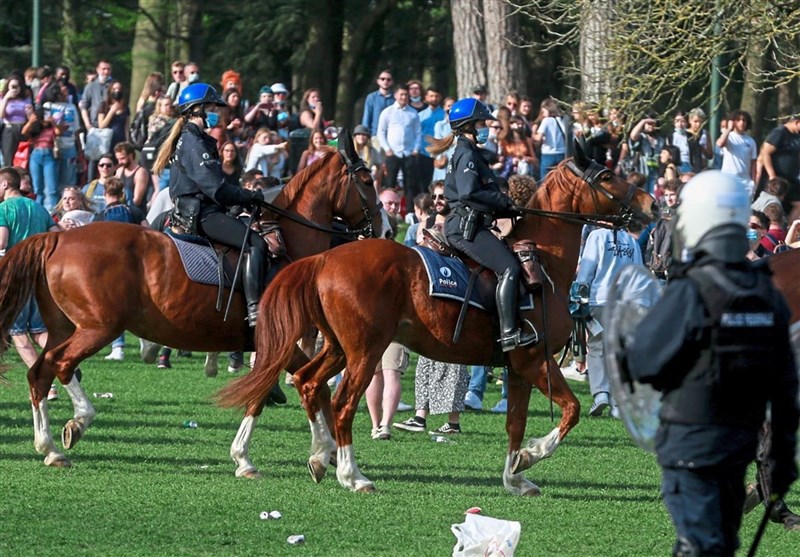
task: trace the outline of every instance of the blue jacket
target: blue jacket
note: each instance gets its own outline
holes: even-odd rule
[[[369,129],[372,136],[377,135],[379,119],[380,113],[387,107],[392,105],[395,101],[394,97],[391,93],[387,96],[383,96],[379,89],[367,95],[365,100],[364,111],[361,123]]]

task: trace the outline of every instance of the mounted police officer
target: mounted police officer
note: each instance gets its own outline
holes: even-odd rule
[[[449,120],[452,132],[447,138],[434,141],[428,149],[435,156],[447,150],[456,140],[456,148],[448,164],[445,182],[445,195],[452,209],[445,222],[444,231],[448,241],[454,247],[482,265],[494,271],[499,278],[496,293],[501,332],[500,343],[504,352],[536,342],[538,338],[535,331],[527,332],[517,325],[517,300],[521,270],[518,261],[505,244],[490,231],[494,218],[517,216],[511,198],[502,193],[494,174],[488,166],[478,145],[487,142],[489,129],[486,124],[486,120],[496,120],[480,100],[473,98],[464,98],[453,104],[449,112]]]
[[[255,326],[258,304],[264,285],[264,264],[266,260],[266,245],[256,233],[249,230],[246,224],[226,213],[226,208],[234,206],[257,206],[264,196],[260,190],[246,190],[229,181],[222,170],[215,139],[204,131],[217,125],[218,115],[212,110],[226,104],[213,87],[201,82],[187,86],[179,95],[178,108],[181,115],[173,127],[158,156],[153,168],[157,175],[170,164],[170,195],[175,206],[171,216],[172,222],[192,234],[201,234],[214,241],[240,250],[245,239],[243,284],[247,307],[247,318],[251,327]]]
[[[755,459],[759,432],[769,407],[773,430],[771,457],[775,464],[771,474],[773,493],[781,499],[797,476],[795,448],[798,419],[798,377],[788,335],[789,309],[772,283],[766,266],[755,267],[745,258],[748,248],[746,232],[750,211],[747,188],[737,177],[707,170],[689,181],[680,194],[674,238],[685,255],[686,263],[678,267],[660,299],[639,326],[626,349],[627,368],[632,378],[663,391],[659,430],[656,436],[656,453],[662,469],[662,496],[678,533],[673,555],[733,555],[739,545],[738,536],[745,496],[744,479],[747,466]]]

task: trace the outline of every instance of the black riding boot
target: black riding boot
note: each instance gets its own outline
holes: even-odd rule
[[[263,289],[264,279],[265,274],[264,270],[263,251],[252,248],[249,248],[245,253],[243,281],[244,294],[247,302],[247,318],[250,327],[255,327],[258,313],[258,306]]]
[[[539,341],[535,330],[529,333],[518,327],[516,322],[517,314],[517,298],[519,286],[519,272],[508,268],[499,279],[496,291],[496,300],[500,322],[501,335],[500,340],[501,347],[504,352],[510,351],[519,346],[524,346]]]

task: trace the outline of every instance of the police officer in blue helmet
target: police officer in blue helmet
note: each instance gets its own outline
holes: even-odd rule
[[[745,496],[744,480],[747,467],[755,458],[760,429],[769,411],[772,427],[769,477],[770,493],[780,510],[786,507],[779,502],[796,478],[795,449],[799,415],[797,403],[798,378],[789,337],[789,311],[782,296],[773,286],[767,266],[755,266],[745,257],[749,247],[746,233],[751,209],[746,185],[735,176],[708,170],[695,176],[682,188],[676,213],[675,240],[682,248],[684,263],[675,269],[662,297],[640,324],[624,352],[630,376],[663,392],[659,428],[654,442],[662,472],[662,497],[678,533],[673,555],[733,555],[739,545],[738,535]]]
[[[176,122],[160,151],[153,168],[157,175],[170,166],[170,196],[175,206],[171,215],[172,226],[191,234],[200,234],[216,242],[238,249],[245,245],[243,283],[247,306],[247,318],[251,327],[255,327],[258,304],[264,285],[265,276],[266,246],[262,239],[242,221],[227,214],[227,208],[234,206],[257,206],[264,198],[260,190],[252,191],[241,188],[237,183],[231,182],[223,172],[215,138],[205,132],[217,124],[218,116],[214,109],[227,105],[213,87],[202,82],[186,86],[178,98],[178,108],[181,116]]]
[[[527,330],[517,324],[518,309],[517,300],[521,270],[520,265],[505,243],[490,231],[495,218],[517,216],[511,198],[501,191],[496,177],[485,161],[479,146],[485,143],[489,135],[486,120],[496,120],[483,102],[474,98],[463,98],[451,106],[449,120],[452,133],[446,138],[433,141],[428,151],[435,156],[449,149],[455,140],[456,148],[448,164],[445,180],[445,194],[452,210],[445,223],[444,232],[450,245],[496,273],[498,277],[496,296],[500,325],[500,344],[504,352],[537,342],[538,338],[535,330]]]

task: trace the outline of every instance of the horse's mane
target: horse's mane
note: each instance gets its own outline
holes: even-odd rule
[[[297,173],[287,184],[284,190],[288,199],[295,200],[302,189],[309,186],[313,183],[314,188],[318,185],[316,177],[329,162],[332,156],[337,152],[332,150],[329,152],[324,153],[322,157]]]

